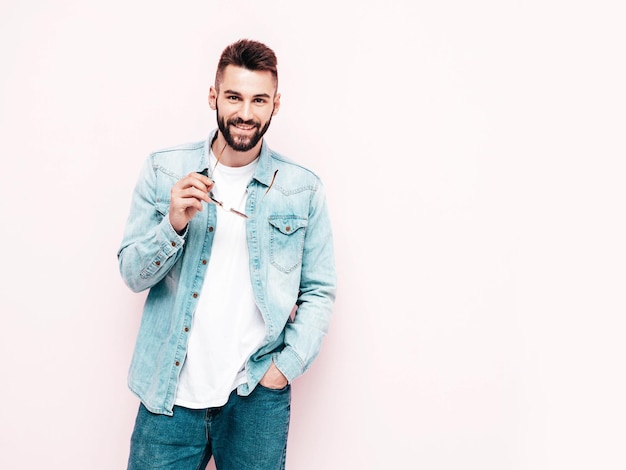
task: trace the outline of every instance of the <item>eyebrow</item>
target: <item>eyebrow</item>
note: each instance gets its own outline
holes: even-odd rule
[[[224,94],[236,95],[237,96],[242,96],[241,93],[238,92],[234,90],[226,90],[225,89]],[[262,94],[257,94],[252,97],[255,98],[262,98],[260,97],[271,99],[271,97],[269,94],[265,93],[260,93]]]

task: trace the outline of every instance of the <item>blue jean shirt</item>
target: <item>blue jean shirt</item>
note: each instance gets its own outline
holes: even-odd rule
[[[238,395],[248,395],[254,389],[273,361],[290,382],[306,371],[319,352],[322,340],[327,331],[335,296],[336,278],[331,227],[323,185],[314,173],[271,150],[263,140],[257,168],[248,186],[246,213],[250,217],[246,222],[250,277],[255,300],[265,322],[265,338],[246,363],[247,382],[237,387]],[[209,144],[215,135],[215,129],[206,141],[169,148],[151,154],[146,160],[133,193],[130,211],[118,256],[120,272],[126,284],[136,293],[149,289],[128,376],[129,387],[152,413],[172,415],[179,375],[185,358],[189,333],[203,283],[212,281],[206,275],[216,228],[216,205],[208,204],[191,220],[184,234],[180,235],[170,226],[168,214],[171,187],[181,178],[192,172],[200,172],[209,166]],[[295,317],[289,314],[297,306]],[[274,184],[268,189],[275,174]]]

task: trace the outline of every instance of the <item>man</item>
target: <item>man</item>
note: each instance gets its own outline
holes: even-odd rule
[[[280,106],[275,53],[257,41],[240,40],[225,48],[218,63],[214,86],[210,88],[209,105],[216,113],[218,127],[205,141],[164,149],[148,156],[134,191],[128,221],[118,256],[121,275],[133,292],[149,289],[129,374],[129,387],[141,400],[131,441],[128,469],[203,469],[213,456],[218,470],[284,469],[290,409],[290,383],[307,370],[318,353],[331,314],[336,285],[331,227],[323,187],[317,175],[269,149],[263,137]]]

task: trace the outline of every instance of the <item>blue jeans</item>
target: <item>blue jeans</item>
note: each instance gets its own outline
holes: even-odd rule
[[[286,450],[290,413],[291,385],[279,390],[268,389],[259,384],[248,397],[240,396],[233,390],[225,406],[205,409],[191,409],[175,406],[173,416],[150,413],[144,406],[140,405],[132,437],[128,470],[168,469],[175,470],[204,470],[213,455],[217,470],[283,470],[285,466]]]

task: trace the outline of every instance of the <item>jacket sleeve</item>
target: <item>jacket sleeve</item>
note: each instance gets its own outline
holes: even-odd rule
[[[284,340],[285,348],[273,357],[274,363],[290,382],[308,369],[319,353],[322,341],[328,330],[336,292],[336,276],[331,225],[324,190],[321,185],[314,194],[309,215],[307,231],[304,242],[299,296],[297,303],[297,309],[293,321],[286,324]]]
[[[129,214],[126,224],[122,242],[117,254],[120,272],[125,283],[135,292],[140,292],[153,286],[163,278],[180,257],[183,251],[186,233],[181,236],[171,227],[166,206],[158,206],[157,201],[158,190],[157,185],[157,170],[150,156],[144,163],[134,190]],[[166,188],[168,195],[170,189]]]

